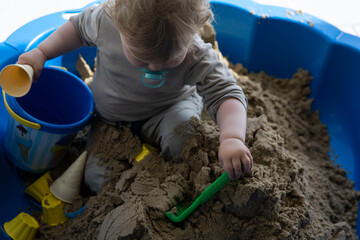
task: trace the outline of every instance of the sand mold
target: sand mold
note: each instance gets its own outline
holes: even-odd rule
[[[185,160],[179,163],[167,161],[157,152],[153,152],[140,162],[133,161],[141,149],[141,142],[128,128],[116,129],[94,119],[92,126],[101,129],[96,150],[108,167],[112,179],[98,196],[90,194],[84,185],[81,192],[86,206],[84,213],[54,228],[41,223],[36,239],[77,239],[257,239],[357,239],[355,229],[359,196],[344,170],[335,165],[328,153],[330,149],[330,140],[326,127],[320,122],[318,111],[311,112],[312,101],[309,97],[312,78],[307,71],[300,69],[289,79],[281,79],[266,75],[264,72],[250,73],[239,64],[235,65],[227,62],[238,82],[248,98],[248,124],[246,136],[246,142],[254,158],[254,166],[250,174],[243,175],[240,180],[231,182],[196,211],[183,223],[175,224],[165,217],[165,212],[170,210],[179,200],[188,202],[200,193],[223,172],[217,158],[219,132],[217,126],[205,116],[204,120],[191,119],[195,130],[187,142],[182,154]],[[77,157],[81,152],[86,142],[86,130],[80,132],[70,150],[64,165]],[[55,175],[62,170],[60,165],[58,170],[51,172]]]

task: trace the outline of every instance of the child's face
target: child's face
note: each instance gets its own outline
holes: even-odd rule
[[[178,55],[178,57],[170,59],[166,62],[162,63],[145,61],[140,59],[135,56],[128,50],[127,45],[124,41],[125,40],[122,40],[124,52],[127,59],[130,63],[136,67],[140,67],[149,69],[150,71],[154,71],[154,72],[166,69],[169,69],[174,68],[180,65],[184,60],[187,53],[187,50],[182,53]]]

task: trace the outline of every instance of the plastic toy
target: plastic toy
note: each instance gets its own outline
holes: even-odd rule
[[[241,63],[250,71],[258,72],[263,71],[270,75],[286,78],[291,77],[300,67],[309,71],[314,78],[311,84],[311,98],[314,98],[313,110],[319,110],[320,120],[327,126],[331,139],[331,146],[337,156],[336,163],[341,165],[348,172],[348,176],[355,184],[354,188],[360,190],[360,166],[358,140],[360,136],[360,129],[357,125],[360,121],[360,112],[356,110],[360,97],[358,93],[360,88],[360,73],[358,66],[360,59],[360,38],[343,32],[328,23],[308,14],[287,14],[291,10],[279,7],[265,6],[249,0],[217,0],[211,2],[216,19],[214,24],[220,49],[224,56],[229,56],[229,60],[234,63]],[[74,9],[51,14],[31,21],[17,30],[0,45],[0,69],[10,64],[14,64],[20,54],[35,47],[61,25],[66,21],[63,16],[67,14],[75,14],[83,9]],[[0,174],[5,181],[0,184],[4,197],[0,199],[1,208],[0,213],[0,223],[2,224],[14,218],[18,213],[19,209],[25,209],[31,204],[25,196],[23,184],[17,168],[4,154],[4,147],[5,133],[10,116],[6,109],[2,97],[0,99]],[[80,52],[89,65],[93,65],[97,49],[85,47],[46,62],[47,67],[52,65],[66,67],[70,73],[77,74],[75,66]],[[0,231],[0,239],[7,239],[7,236],[2,236]],[[359,221],[356,230],[360,230]],[[97,1],[92,4],[97,4],[102,1]]]
[[[50,172],[47,172],[43,175],[32,184],[25,189],[25,193],[26,193],[35,199],[39,202],[41,202],[44,197],[51,192],[50,191],[49,187],[53,182]]]
[[[142,145],[142,150],[135,158],[136,161],[139,162],[143,160],[149,153],[155,151],[156,149],[150,145],[145,143],[145,144]]]
[[[34,72],[32,67],[28,65],[16,64],[11,64],[3,69],[0,74],[0,84],[2,88],[5,92],[11,96],[16,97],[21,97],[28,93],[31,87],[32,83],[33,74]]]
[[[63,210],[64,202],[63,202],[52,195],[53,194],[48,194],[42,199],[41,203],[42,207],[42,211],[41,220],[51,226],[56,226],[63,223],[67,221],[67,219],[68,219]]]
[[[186,207],[185,204],[181,203],[177,205],[171,210],[167,212],[166,211],[166,216],[172,221],[178,223],[184,221],[196,208],[205,203],[215,194],[221,189],[229,182],[230,182],[230,178],[226,172],[224,172],[224,173],[202,192],[200,196],[199,196],[193,201],[189,207]]]
[[[37,222],[35,218],[24,212],[21,212],[12,220],[4,224],[4,228],[6,232],[12,239],[19,240],[33,240],[39,227],[39,223]]]
[[[50,192],[57,198],[64,202],[71,203],[74,197],[79,194],[80,190],[80,186],[83,176],[83,172],[86,160],[87,154],[85,150],[72,164],[60,177],[56,179],[54,183],[50,187]]]
[[[45,67],[42,71],[38,82],[32,86],[28,94],[20,98],[17,98],[7,95],[3,91],[5,107],[11,116],[8,120],[7,131],[5,137],[5,153],[10,160],[18,167],[30,172],[41,173],[53,168],[61,161],[77,132],[89,123],[93,110],[94,105],[92,95],[90,90],[80,78],[71,73],[57,67]]]

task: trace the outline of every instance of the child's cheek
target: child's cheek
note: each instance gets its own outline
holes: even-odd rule
[[[124,48],[124,50],[125,56],[130,63],[136,67],[143,67],[147,64],[135,58],[130,54],[126,48]]]

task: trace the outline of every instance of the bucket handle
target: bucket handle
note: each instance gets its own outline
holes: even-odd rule
[[[2,92],[3,94],[4,104],[7,110],[12,117],[16,120],[24,125],[34,129],[40,129],[41,127],[41,125],[37,123],[32,122],[25,119],[24,119],[15,113],[10,107],[7,102],[6,97],[4,89]]]

